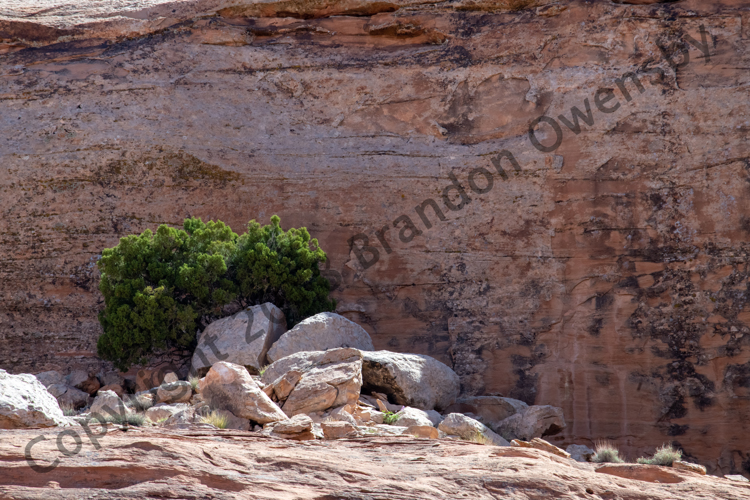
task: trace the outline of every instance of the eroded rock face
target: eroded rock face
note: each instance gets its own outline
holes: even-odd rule
[[[273,344],[268,353],[268,359],[272,362],[296,353],[304,351],[322,351],[330,349],[347,347],[368,351],[374,350],[369,334],[362,327],[350,320],[337,314],[324,312],[312,316],[303,320]]]
[[[259,305],[252,306],[229,317],[212,322],[201,334],[195,351],[192,358],[192,372],[199,376],[203,376],[214,362],[221,361],[242,365],[256,373],[271,362],[266,359],[267,350],[286,332],[286,320],[282,311],[270,302]]]
[[[253,217],[265,224],[272,213],[279,214],[285,227],[307,226],[328,254],[327,270],[340,313],[364,326],[377,349],[427,354],[455,368],[466,394],[503,394],[527,403],[558,406],[572,419],[552,444],[562,445],[610,435],[628,456],[640,456],[656,443],[676,440],[712,472],[741,473],[743,460],[730,443],[747,442],[742,422],[750,393],[750,320],[746,290],[750,209],[747,203],[748,20],[744,2],[685,0],[647,5],[576,1],[535,3],[468,0],[430,4],[406,1],[247,2],[150,0],[135,2],[56,2],[19,1],[3,8],[0,75],[2,149],[0,167],[0,236],[4,251],[0,330],[10,349],[0,352],[0,365],[14,373],[80,369],[97,363],[97,256],[123,236],[167,223],[178,226],[186,215],[225,220],[237,232]],[[563,137],[556,151],[542,152],[529,141],[529,123],[544,113],[559,125]],[[470,200],[460,208],[458,187],[447,192],[455,211],[442,200],[452,172]],[[564,115],[574,129],[572,107],[587,115],[585,98],[592,112],[575,132],[558,117]],[[557,142],[554,128],[541,122],[538,136],[545,148]],[[600,111],[595,92],[611,88],[616,98],[605,103],[613,113]],[[665,58],[657,43],[668,53],[684,46],[690,59]],[[616,81],[633,70],[644,92],[632,80]],[[498,154],[511,150],[520,169]]]
[[[34,375],[28,374],[11,375],[4,370],[0,369],[0,429],[9,429],[29,427],[52,427],[68,423],[57,401],[37,379]]]

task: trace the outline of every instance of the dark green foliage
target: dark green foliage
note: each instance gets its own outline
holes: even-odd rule
[[[239,236],[221,221],[204,223],[199,219],[186,219],[182,230],[161,225],[155,234],[148,230],[141,234],[124,237],[116,247],[104,250],[98,265],[101,272],[100,290],[105,298],[105,309],[98,315],[104,331],[98,342],[99,356],[114,362],[118,368],[125,370],[132,364],[143,362],[147,356],[155,351],[170,348],[194,348],[197,330],[225,315],[225,306],[233,303],[243,307],[271,301],[285,312],[289,327],[308,316],[324,311],[332,311],[335,305],[328,297],[330,283],[319,273],[318,262],[325,262],[326,256],[305,228],[282,231],[279,217],[273,216],[270,225],[262,226],[254,221],[248,222],[248,232]]]

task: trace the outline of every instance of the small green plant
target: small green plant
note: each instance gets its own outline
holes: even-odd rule
[[[595,449],[595,453],[591,459],[592,462],[599,463],[624,463],[623,459],[619,457],[619,450],[611,443],[607,441],[600,441],[596,443]]]
[[[226,414],[220,413],[216,411],[212,411],[212,412],[205,416],[201,418],[201,422],[212,425],[219,429],[226,429],[228,425],[228,417]]]
[[[637,459],[637,463],[642,464],[668,466],[672,466],[674,461],[681,460],[682,456],[682,451],[674,448],[671,444],[665,444],[658,448],[652,458],[641,457]]]
[[[64,415],[65,416],[73,416],[78,415],[78,410],[76,410],[73,406],[68,403],[64,403],[60,405]]]
[[[160,419],[155,423],[159,425],[160,425],[164,423],[168,420],[169,417],[164,417]]]
[[[153,399],[141,396],[134,396],[124,403],[129,407],[139,412],[143,412],[155,405],[154,404]]]
[[[124,413],[114,413],[116,414],[109,415],[105,417],[105,422],[109,423],[113,423],[121,425],[143,426],[145,422],[146,418],[144,414]]]
[[[259,375],[262,377],[266,371],[267,369],[270,365],[264,365],[259,371]]]
[[[194,393],[197,392],[198,387],[200,379],[199,377],[195,376],[191,376],[188,381],[190,382],[191,388]]]
[[[401,417],[397,413],[386,410],[382,413],[384,414],[383,419],[384,424],[391,425],[392,425]]]

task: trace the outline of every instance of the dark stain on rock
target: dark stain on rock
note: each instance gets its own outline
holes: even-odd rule
[[[593,318],[591,323],[587,329],[587,331],[592,337],[597,337],[601,334],[601,330],[603,326],[603,318]]]

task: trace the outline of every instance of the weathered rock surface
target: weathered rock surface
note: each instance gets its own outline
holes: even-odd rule
[[[357,430],[356,426],[348,422],[338,421],[325,421],[320,424],[324,434],[325,439],[339,439],[358,436]]]
[[[557,434],[561,432],[566,426],[562,409],[548,405],[539,405],[537,406],[530,406],[492,426],[497,432],[506,437],[513,439],[518,438],[522,440],[529,440]]]
[[[184,404],[175,404],[171,405],[167,404],[159,404],[147,409],[145,412],[146,417],[154,423],[168,419],[174,415],[188,409],[190,405]]]
[[[377,349],[428,354],[455,368],[467,394],[504,394],[526,402],[561,407],[571,422],[552,442],[562,446],[600,436],[612,437],[628,456],[641,456],[656,444],[678,439],[688,455],[724,474],[741,473],[748,451],[733,444],[746,442],[750,321],[744,284],[748,277],[747,131],[748,21],[745,2],[684,0],[643,5],[583,1],[526,3],[477,1],[427,3],[406,1],[246,2],[204,1],[64,2],[30,0],[4,3],[2,17],[0,191],[0,236],[3,252],[0,330],[7,349],[0,352],[0,365],[13,373],[79,369],[101,363],[94,356],[99,327],[96,257],[121,237],[166,223],[178,226],[186,215],[222,219],[239,232],[250,217],[265,223],[277,212],[286,226],[306,226],[321,242],[339,313],[363,325]],[[561,126],[563,138],[556,152],[542,153],[529,141],[528,124],[544,112]],[[687,39],[688,64],[672,66],[657,45],[679,47],[688,36],[702,45],[701,24],[705,28],[709,57]],[[454,212],[441,199],[451,171],[472,200]],[[558,119],[576,107],[586,114],[585,98],[592,111],[592,126],[579,120],[579,135]],[[480,195],[469,184],[469,173],[480,167],[493,174],[493,189]],[[598,88],[613,89],[618,110],[603,114],[593,99]],[[502,158],[507,181],[492,163],[505,148],[516,156],[520,172]],[[429,228],[413,208],[432,198],[446,220],[425,205]],[[615,81],[634,70],[644,90],[625,80],[629,101]],[[554,145],[555,130],[542,122],[540,140]],[[405,219],[392,223],[404,214],[421,233],[412,237]],[[485,187],[483,171],[472,175],[478,191]],[[369,241],[349,239],[363,232]]]
[[[405,426],[409,427],[414,426],[433,426],[435,425],[429,415],[424,411],[416,408],[406,407],[395,414],[399,417],[395,423],[400,426]]]
[[[281,407],[286,415],[293,416],[302,413],[311,413],[349,404],[354,405],[358,400],[362,383],[362,355],[360,350],[349,348],[342,348],[326,351],[301,352],[281,359],[269,366],[263,376],[262,381],[272,380],[272,376],[288,367],[292,370],[302,374]]]
[[[476,442],[481,440],[497,446],[509,446],[509,442],[478,421],[459,413],[451,413],[439,424],[438,429],[448,435],[457,436],[464,440],[472,441]]]
[[[458,441],[416,439],[403,436],[321,442],[296,442],[268,439],[250,432],[201,429],[195,424],[189,429],[129,428],[128,432],[108,432],[101,441],[102,448],[96,451],[86,440],[83,429],[77,428],[85,442],[83,452],[65,457],[55,446],[57,430],[6,430],[0,442],[0,462],[4,465],[0,478],[0,497],[18,499],[72,500],[90,496],[98,499],[145,498],[216,498],[238,500],[255,497],[269,499],[344,497],[365,498],[373,496],[373,489],[384,498],[411,498],[426,499],[465,498],[488,500],[503,498],[595,498],[682,500],[714,499],[739,500],[747,498],[750,485],[720,478],[667,469],[682,481],[669,484],[619,478],[595,472],[595,466],[561,458],[535,449],[484,446]],[[41,434],[46,438],[31,449],[31,458],[40,466],[47,466],[55,459],[61,459],[56,468],[44,474],[32,472],[23,453],[27,442]]]
[[[47,389],[58,401],[61,407],[70,407],[75,409],[79,409],[88,405],[92,400],[91,396],[87,393],[78,389],[62,384],[56,384],[48,387]]]
[[[526,441],[515,439],[510,442],[510,446],[515,447],[532,448],[542,450],[564,458],[571,458],[571,454],[563,450],[540,438],[534,438],[529,441]]]
[[[424,410],[443,409],[453,403],[458,396],[460,388],[459,378],[452,369],[430,356],[413,354],[404,354],[387,351],[376,351],[374,352],[363,352],[363,388],[367,390],[383,392],[389,395],[393,403],[419,408]]]
[[[439,430],[433,426],[429,425],[412,425],[407,428],[406,433],[418,438],[439,439]]]
[[[65,377],[65,383],[69,386],[79,389],[91,395],[95,395],[101,386],[100,382],[94,373],[90,371],[80,370],[74,370]]]
[[[244,366],[253,373],[259,373],[261,368],[271,363],[266,356],[269,349],[286,331],[286,320],[282,311],[270,302],[265,304],[252,306],[231,316],[213,322],[207,326],[198,339],[198,345],[193,355],[191,371],[202,377],[216,361],[225,361]]]
[[[121,385],[117,384],[109,384],[111,385],[107,385],[100,387],[99,391],[111,391],[115,393],[121,398],[123,397],[125,393],[124,389]]]
[[[273,436],[301,441],[312,440],[316,439],[313,433],[313,421],[308,415],[298,414],[286,420],[265,425],[263,430],[269,430],[271,436]]]
[[[53,371],[48,371],[37,374],[35,376],[39,382],[46,387],[54,385],[64,384],[64,376],[60,372],[52,370]]]
[[[251,420],[261,424],[283,420],[287,417],[260,388],[243,366],[221,361],[214,364],[206,375],[200,382],[200,393],[205,402],[213,408],[229,411],[238,417]]]
[[[446,413],[454,412],[459,413],[469,413],[477,416],[480,420],[491,428],[495,429],[500,422],[509,417],[517,413],[525,411],[528,406],[525,402],[509,398],[497,396],[469,396],[457,399],[456,402],[445,409]]]
[[[162,403],[171,404],[188,402],[192,396],[192,391],[191,384],[186,381],[177,381],[173,382],[166,382],[156,388],[151,390],[155,395],[154,401],[157,403]]]
[[[67,422],[57,401],[38,380],[34,375],[28,374],[13,375],[0,368],[0,429],[10,429],[28,427],[50,427],[67,424]]]
[[[337,314],[324,312],[312,316],[301,321],[274,343],[268,352],[268,361],[273,362],[298,352],[307,351],[323,351],[336,348],[349,347],[371,352],[374,348],[370,336],[362,327],[350,320]]]
[[[706,475],[706,468],[702,465],[680,460],[677,460],[672,463],[672,468],[693,472],[702,475]]]
[[[92,403],[88,411],[89,414],[94,415],[98,415],[104,418],[115,415],[123,415],[132,411],[129,407],[125,406],[124,402],[117,394],[112,391],[100,391]]]
[[[565,451],[570,454],[570,458],[579,462],[588,462],[595,453],[595,451],[587,446],[583,445],[572,444],[567,447]]]

